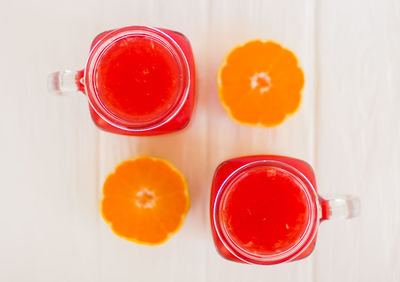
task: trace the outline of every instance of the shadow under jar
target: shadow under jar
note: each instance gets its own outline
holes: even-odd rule
[[[75,72],[69,71],[63,71],[54,73],[49,76],[49,89],[58,94],[80,91],[87,94],[91,116],[96,125],[103,130],[118,134],[131,135],[155,135],[169,133],[185,128],[189,122],[193,111],[195,95],[195,68],[193,54],[189,41],[181,33],[164,29],[139,26],[132,26],[104,32],[98,35],[93,41],[88,59],[83,70]]]
[[[318,226],[322,221],[333,218],[350,218],[358,215],[360,204],[358,198],[349,196],[338,197],[333,199],[324,199],[317,194],[315,177],[311,166],[302,160],[281,156],[251,156],[236,158],[223,162],[217,169],[214,175],[211,192],[210,215],[213,238],[217,249],[224,258],[242,263],[269,265],[292,261],[304,258],[311,254],[315,244]]]

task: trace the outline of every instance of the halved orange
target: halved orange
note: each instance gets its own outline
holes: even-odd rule
[[[121,237],[134,242],[147,245],[156,245],[164,242],[180,229],[189,208],[189,195],[186,180],[180,171],[167,161],[162,159],[148,156],[142,156],[134,159],[125,161],[119,164],[112,173],[108,175],[103,186],[103,198],[101,204],[101,212],[104,219],[109,225],[114,233]]]
[[[220,67],[218,72],[217,79],[220,101],[232,119],[242,124],[249,125],[270,127],[275,126],[281,123],[289,116],[296,112],[299,107],[301,99],[301,93],[304,83],[304,77],[303,72],[294,53],[275,42],[271,41],[253,40],[240,45],[232,49],[226,57]]]

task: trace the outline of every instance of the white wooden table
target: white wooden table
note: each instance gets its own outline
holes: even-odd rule
[[[1,126],[0,281],[172,281],[211,281],[400,281],[400,2],[395,0],[378,1],[354,0],[304,0],[298,1],[256,0],[172,0],[168,1],[118,0],[42,1],[2,1],[0,11],[0,122]],[[211,178],[218,163],[231,157],[249,154],[273,154],[302,158],[314,165],[321,195],[331,193],[360,195],[362,203],[362,216],[353,220],[328,222],[321,225],[316,248],[313,255],[302,261],[271,267],[244,265],[223,260],[214,249],[209,226],[208,207]],[[47,73],[65,68],[78,69],[83,66],[92,38],[101,31],[128,25],[148,25],[180,30],[191,40],[197,65],[198,99],[192,125],[184,132],[158,137],[137,138],[101,133],[91,121],[84,95],[58,97],[50,95],[46,88]],[[98,210],[102,184],[107,174],[118,162],[142,154],[148,154],[166,158],[183,171],[188,181],[192,201],[190,210],[182,229],[164,245],[152,248],[131,243],[115,236],[101,218]],[[268,129],[240,126],[231,121],[218,101],[216,82],[216,71],[224,55],[232,46],[252,38],[271,38],[290,48],[298,55],[306,77],[303,102],[300,111],[279,127]]]

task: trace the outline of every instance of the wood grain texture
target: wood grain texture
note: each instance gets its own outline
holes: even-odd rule
[[[189,1],[179,0],[161,1],[95,0],[59,2],[46,0],[36,3],[6,2],[0,10],[0,85],[1,89],[0,122],[3,135],[0,140],[2,181],[0,204],[0,281],[211,281],[400,281],[400,210],[399,205],[400,129],[397,111],[400,106],[400,4],[397,0],[375,1],[337,1],[209,0]],[[221,161],[232,157],[250,154],[279,154],[301,158],[311,163],[316,170],[320,193],[358,194],[362,201],[362,216],[354,220],[326,222],[321,226],[315,251],[312,256],[302,261],[271,267],[244,265],[223,260],[214,249],[209,226],[209,191],[214,170]],[[64,68],[79,69],[84,65],[92,38],[101,31],[128,25],[149,25],[179,30],[190,39],[196,60],[198,98],[193,119],[188,130],[164,136],[139,138],[114,135],[99,131],[91,121],[85,96],[51,97],[46,88],[47,73]],[[127,242],[115,236],[101,218],[99,208],[102,182],[119,161],[143,154],[153,155],[167,159],[182,171],[188,180],[191,199],[191,208],[182,229],[164,245],[152,248]],[[216,72],[224,56],[234,45],[253,38],[274,39],[295,52],[305,73],[306,81],[301,109],[279,127],[269,129],[245,127],[232,122],[218,101],[216,82]]]
[[[400,3],[396,1],[338,1],[334,2],[325,1],[318,4],[318,43],[318,74],[317,157],[316,167],[319,181],[319,190],[321,194],[334,193],[360,195],[362,202],[362,216],[349,222],[338,221],[325,223],[320,227],[319,243],[315,254],[317,281],[400,281],[400,208],[398,204],[400,197],[399,167],[400,157],[400,128],[398,112],[400,104],[400,43],[398,34],[400,33]]]

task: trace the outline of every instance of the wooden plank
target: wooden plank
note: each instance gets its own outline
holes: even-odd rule
[[[200,95],[208,95],[208,147],[209,169],[208,178],[211,183],[211,173],[221,161],[241,155],[260,154],[277,154],[298,157],[313,163],[314,121],[314,7],[313,1],[226,1],[212,1],[209,8],[208,49],[207,57],[202,59],[209,61],[208,70],[204,91],[200,91]],[[305,73],[306,81],[301,109],[297,113],[278,127],[269,129],[248,127],[239,125],[233,122],[224,111],[218,99],[216,80],[216,72],[225,55],[231,48],[240,43],[255,38],[273,39],[294,51],[298,56]],[[272,267],[252,266],[230,262],[221,258],[214,249],[209,247],[207,261],[207,281],[263,281],[267,280],[276,281],[311,281],[313,277],[313,262],[311,258],[301,261]],[[208,247],[213,244],[210,234],[208,234]]]
[[[183,172],[188,181],[191,205],[188,215],[181,230],[163,245],[155,247],[142,246],[122,240],[114,235],[102,220],[100,220],[100,247],[102,251],[100,266],[100,277],[105,281],[117,280],[122,281],[205,281],[206,265],[206,234],[208,234],[208,218],[205,212],[208,198],[208,188],[210,184],[204,176],[210,174],[207,170],[207,113],[205,97],[201,93],[204,83],[202,78],[206,73],[207,62],[203,58],[206,53],[205,44],[208,12],[207,1],[171,1],[167,2],[153,1],[125,1],[123,10],[113,1],[104,1],[104,29],[120,26],[133,25],[146,25],[167,28],[181,32],[189,38],[193,48],[197,65],[199,94],[193,119],[189,127],[184,131],[163,136],[153,137],[135,137],[117,136],[101,132],[100,139],[100,176],[99,183],[103,182],[106,176],[119,161],[141,155],[151,155],[164,158],[168,160]]]
[[[398,238],[400,233],[400,209],[397,202],[400,197],[399,185],[400,133],[398,111],[400,104],[400,56],[398,51],[400,47],[400,6],[398,1],[323,1],[318,4],[317,34],[318,44],[318,72],[317,159],[317,170],[321,194],[331,193],[356,194],[362,198],[362,216],[349,222],[339,221],[323,223],[320,229],[316,258],[316,281],[400,281],[400,267],[399,260],[400,246]]]
[[[97,16],[93,1],[82,2],[73,0],[66,2],[56,2],[48,1],[37,3],[24,2],[4,3],[0,11],[2,42],[0,49],[0,59],[2,67],[0,73],[1,96],[0,115],[2,134],[0,145],[2,149],[2,196],[0,200],[1,233],[0,231],[0,281],[96,281],[97,273],[96,260],[98,256],[96,241],[97,200],[95,196],[97,181],[97,131],[90,120],[86,98],[78,94],[67,97],[52,96],[46,88],[46,77],[50,72],[70,67],[74,69],[82,67],[88,51],[92,31],[95,25],[93,21]]]

